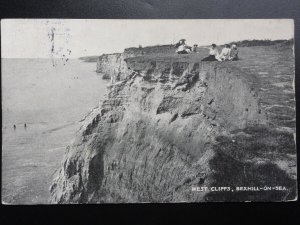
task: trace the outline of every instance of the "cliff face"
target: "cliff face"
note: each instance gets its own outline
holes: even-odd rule
[[[294,161],[295,147],[292,133],[274,126],[262,104],[259,90],[249,84],[260,83],[260,79],[255,77],[241,76],[242,71],[232,62],[221,63],[217,62],[178,62],[171,60],[157,61],[132,58],[122,62],[124,67],[113,68],[113,65],[119,65],[122,55],[104,58],[112,64],[110,74],[116,69],[122,78],[112,87],[107,99],[86,118],[74,143],[67,148],[62,167],[57,174],[51,187],[51,202],[60,203],[141,202],[177,202],[186,201],[190,202],[209,201],[274,201],[294,199],[296,194],[295,169]],[[192,191],[192,187],[202,187],[268,186],[284,186],[290,191],[248,192],[200,192]]]
[[[141,48],[143,47],[137,48],[129,48],[125,49],[123,53],[108,54],[104,54],[99,57],[97,61],[97,67],[96,72],[100,74],[101,74],[103,79],[111,79],[112,81],[113,82],[123,80],[128,76],[127,65],[125,61],[129,58],[140,56],[147,55],[168,54],[174,53],[174,49],[175,49],[173,45],[165,45],[161,46],[152,46]]]
[[[103,79],[114,79],[111,81],[117,81],[124,78],[120,76],[126,76],[126,70],[127,68],[124,61],[124,55],[121,53],[116,53],[114,54],[104,54],[99,57],[97,61],[97,68],[96,72],[100,74],[101,74]]]

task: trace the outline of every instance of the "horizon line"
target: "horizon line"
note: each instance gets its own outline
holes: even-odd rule
[[[294,37],[291,38],[285,39],[246,39],[235,41],[231,41],[227,43],[219,44],[217,44],[217,46],[221,46],[230,43],[247,41],[276,41],[283,40],[281,41],[287,40],[285,41],[294,40]],[[63,57],[2,57],[1,55],[1,59],[63,59]],[[86,55],[74,57],[68,57],[68,59],[79,59],[85,57],[98,57],[104,54],[104,55],[109,54],[116,54],[123,53],[121,52],[116,52],[112,53],[102,53],[98,55]],[[175,45],[170,43],[171,44],[162,44],[143,46],[142,48],[159,46],[170,45]],[[140,47],[136,47],[132,46],[133,47],[128,47],[123,49],[123,51],[124,53],[125,49],[135,48],[139,48]],[[206,47],[210,45],[210,44],[206,45],[202,45],[197,47]]]

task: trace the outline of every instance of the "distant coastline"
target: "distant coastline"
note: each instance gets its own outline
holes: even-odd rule
[[[84,57],[79,57],[78,59],[83,61],[86,62],[97,62],[97,61],[99,57],[100,56],[86,56]]]

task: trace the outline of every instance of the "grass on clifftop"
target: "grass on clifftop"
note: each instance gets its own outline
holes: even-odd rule
[[[289,168],[286,170],[280,168],[276,162],[282,160],[288,163],[288,167],[293,166],[295,170],[297,165],[294,165],[294,158],[288,158],[286,154],[296,154],[295,145],[293,135],[283,132],[276,131],[266,127],[261,126],[259,127],[249,127],[243,130],[239,130],[235,131],[232,137],[226,136],[220,136],[216,138],[217,143],[214,147],[216,154],[210,162],[210,167],[215,171],[213,175],[213,182],[212,186],[228,186],[233,188],[238,187],[274,187],[279,186],[286,187],[288,191],[279,191],[275,190],[265,191],[251,191],[231,192],[219,194],[213,192],[207,195],[207,201],[266,201],[270,200],[275,201],[290,200],[295,199],[296,193],[296,180],[291,178]]]

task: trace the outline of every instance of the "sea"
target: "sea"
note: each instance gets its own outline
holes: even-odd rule
[[[79,121],[83,119],[93,108],[97,107],[107,92],[107,81],[103,80],[96,72],[96,63],[86,62],[75,59],[66,60],[54,59],[2,59],[1,83],[2,109],[2,204],[48,204],[50,195],[49,189],[55,172],[61,165],[63,156],[66,148],[72,141],[80,126]]]

